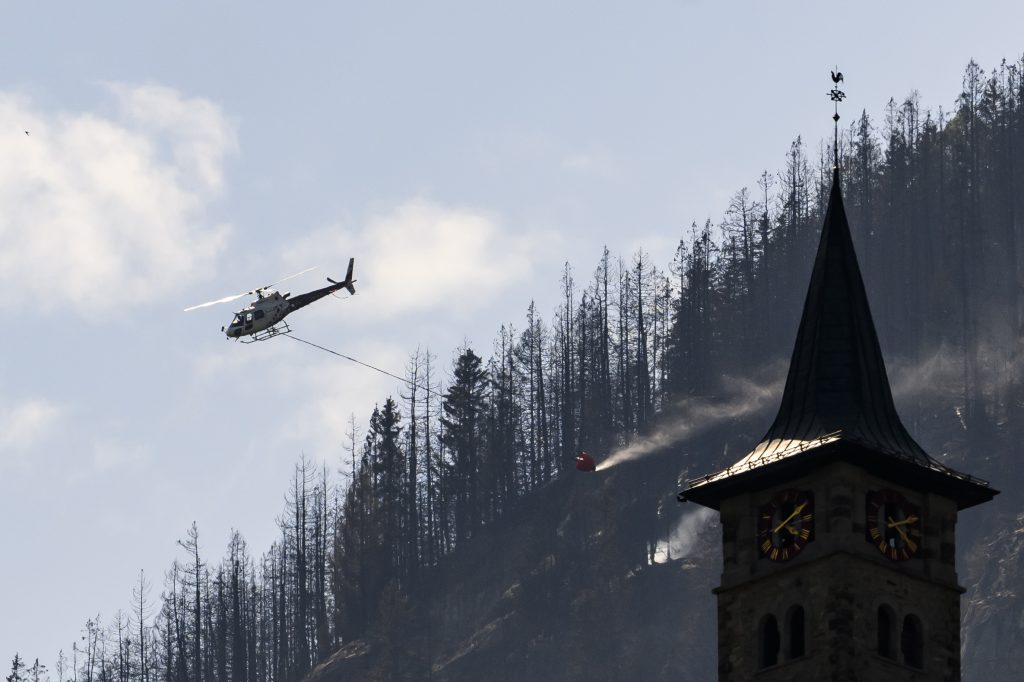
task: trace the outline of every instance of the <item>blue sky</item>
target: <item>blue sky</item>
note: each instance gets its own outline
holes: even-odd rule
[[[196,520],[206,557],[221,557],[231,528],[240,529],[257,555],[270,545],[290,470],[301,454],[337,466],[348,415],[363,423],[374,403],[400,391],[395,381],[283,339],[247,346],[226,342],[219,331],[233,305],[182,313],[190,305],[260,285],[312,265],[321,269],[287,283],[293,292],[316,288],[355,257],[359,296],[347,301],[328,299],[292,317],[298,335],[399,373],[418,346],[432,350],[443,368],[463,341],[486,354],[501,323],[522,324],[530,299],[550,318],[564,261],[586,280],[605,246],[624,258],[643,247],[663,266],[689,223],[721,216],[732,192],[781,167],[791,140],[803,134],[812,155],[831,129],[828,70],[837,63],[847,76],[844,123],[866,108],[881,128],[885,103],[917,89],[926,107],[951,109],[968,58],[988,69],[1024,51],[1020,2],[725,3],[520,2],[311,3],[299,10],[274,3],[5,3],[0,40],[0,307],[5,325],[0,392],[0,660],[20,654],[52,665],[58,648],[70,649],[87,617],[126,608],[140,567],[153,579],[153,598],[188,526]]]

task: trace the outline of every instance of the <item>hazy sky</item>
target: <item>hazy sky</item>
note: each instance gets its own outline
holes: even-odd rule
[[[152,577],[154,600],[187,527],[196,520],[205,557],[214,563],[224,554],[230,528],[242,530],[256,557],[272,542],[287,480],[300,454],[338,467],[348,415],[364,424],[373,404],[401,391],[396,381],[285,339],[247,346],[226,341],[219,330],[231,317],[233,304],[183,314],[186,306],[258,286],[311,265],[321,269],[287,283],[293,293],[319,287],[355,256],[359,295],[350,300],[327,299],[290,317],[296,334],[400,374],[417,346],[431,349],[446,370],[456,347],[466,341],[485,357],[502,322],[521,327],[531,298],[549,320],[565,260],[587,281],[605,245],[624,258],[643,247],[663,266],[690,222],[720,217],[732,192],[781,167],[792,139],[803,134],[812,155],[831,129],[828,72],[836,63],[847,76],[844,124],[865,108],[881,129],[885,102],[917,89],[926,107],[951,109],[969,58],[988,69],[1023,52],[1024,3],[1018,2],[575,2],[310,2],[306,8],[249,2],[4,3],[0,30],[0,304],[4,330],[0,381],[0,663],[5,671],[15,651],[52,667],[58,648],[69,651],[87,617],[127,608],[139,568]]]

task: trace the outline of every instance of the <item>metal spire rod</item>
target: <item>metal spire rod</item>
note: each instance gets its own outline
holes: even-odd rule
[[[842,101],[846,96],[844,92],[838,89],[838,84],[844,81],[842,72],[838,71],[838,65],[831,73],[831,77],[834,85],[833,89],[829,93],[830,97],[834,104],[834,113],[833,117],[834,125],[834,144],[833,148],[834,156],[834,169],[839,169],[838,137],[838,122],[840,118],[838,111],[838,103]]]

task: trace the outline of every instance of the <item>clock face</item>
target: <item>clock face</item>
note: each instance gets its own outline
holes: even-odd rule
[[[814,539],[814,518],[813,493],[809,491],[787,490],[778,494],[758,510],[757,539],[760,555],[774,561],[787,561],[800,552],[807,543]]]
[[[915,557],[920,551],[922,531],[920,510],[899,493],[891,490],[869,491],[866,500],[866,539],[874,545],[884,555],[892,561],[904,561]]]

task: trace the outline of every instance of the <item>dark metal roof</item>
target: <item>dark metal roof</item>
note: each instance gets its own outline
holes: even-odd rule
[[[764,438],[749,454],[726,470],[692,481],[682,496],[715,507],[721,496],[711,490],[716,482],[797,456],[806,462],[811,450],[822,450],[835,442],[851,444],[854,448],[839,448],[843,452],[873,452],[918,468],[953,477],[969,485],[987,487],[987,483],[953,471],[929,456],[910,436],[896,412],[889,383],[855,253],[841,195],[838,169],[834,171],[831,193],[779,412]]]

